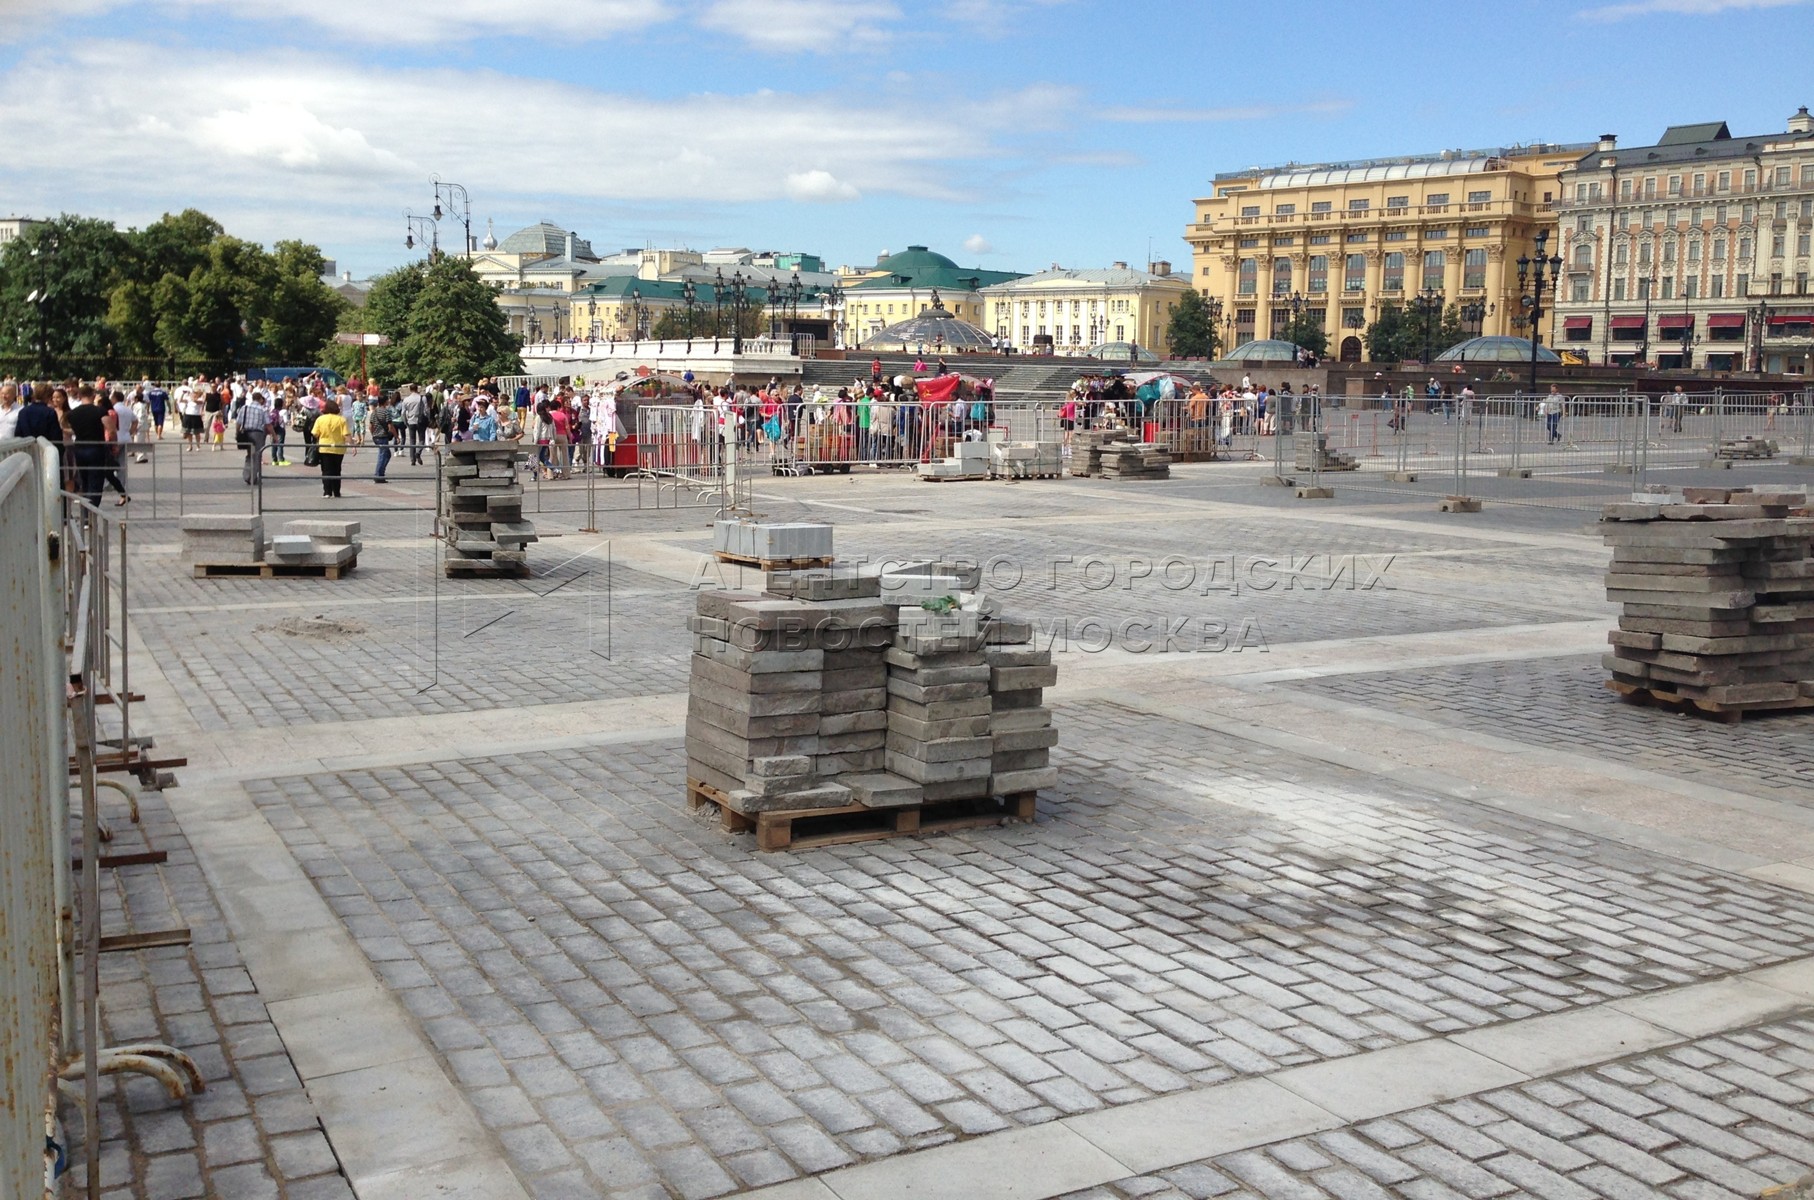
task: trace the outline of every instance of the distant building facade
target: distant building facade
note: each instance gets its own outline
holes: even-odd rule
[[[1805,373],[1814,367],[1814,118],[1804,106],[1777,132],[1735,137],[1724,122],[1671,126],[1654,145],[1621,148],[1610,134],[1563,176],[1558,208],[1564,264],[1557,300],[1558,348],[1594,363],[1653,362],[1657,367]]]
[[[842,268],[836,275],[844,290],[844,344],[854,347],[891,326],[932,310],[935,289],[942,304],[953,318],[991,330],[982,289],[1022,277],[1018,273],[959,267],[955,261],[924,246],[914,245],[901,253],[880,255],[873,269]]]
[[[983,287],[980,292],[987,318],[979,323],[1018,352],[1079,355],[1108,343],[1132,343],[1163,356],[1169,353],[1167,330],[1171,314],[1191,285],[1189,279],[1172,274],[1170,263],[1156,262],[1143,272],[1119,261],[1106,268],[1063,269],[1059,267]]]
[[[1386,304],[1403,308],[1421,292],[1439,293],[1444,306],[1478,303],[1485,311],[1476,333],[1523,335],[1515,259],[1532,253],[1536,234],[1552,228],[1562,172],[1572,169],[1591,143],[1568,145],[1541,144],[1345,163],[1227,172],[1215,176],[1212,194],[1196,201],[1195,220],[1184,233],[1194,252],[1193,286],[1221,306],[1223,346],[1281,336],[1292,315],[1292,298],[1327,334],[1330,357],[1359,362],[1364,357],[1363,332]]]

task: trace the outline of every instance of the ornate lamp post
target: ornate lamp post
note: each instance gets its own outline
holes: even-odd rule
[[[1535,393],[1537,385],[1538,352],[1541,319],[1546,310],[1545,301],[1547,291],[1558,286],[1563,262],[1560,255],[1545,257],[1549,234],[1545,229],[1535,236],[1535,257],[1521,255],[1517,261],[1521,305],[1528,315],[1531,350],[1529,369],[1529,391]]]
[[[629,292],[630,300],[631,332],[633,341],[639,341],[642,336],[644,309],[639,285],[633,286]]]
[[[845,295],[841,287],[835,285],[823,296],[821,301],[823,312],[832,322],[835,348],[844,349],[844,318],[846,307]]]
[[[1752,311],[1752,323],[1755,330],[1754,347],[1750,369],[1754,372],[1762,372],[1764,368],[1764,342],[1769,322],[1775,314],[1767,300],[1760,300]]]
[[[33,305],[37,313],[38,334],[36,347],[40,380],[49,377],[50,348],[48,318],[48,307],[50,298],[49,265],[59,249],[58,234],[53,229],[40,238],[30,251],[30,256],[37,269],[38,287],[27,295],[26,302]]]
[[[1643,336],[1640,343],[1639,356],[1640,362],[1649,363],[1651,308],[1653,279],[1647,275],[1638,279],[1637,283],[1644,301],[1644,317]]]
[[[414,249],[419,242],[428,246],[430,262],[438,259],[438,228],[433,217],[406,213],[406,249]]]
[[[779,312],[782,293],[781,286],[777,280],[771,277],[766,288],[767,303],[769,315],[770,340],[776,340],[779,336]]]
[[[734,273],[729,283],[731,290],[730,300],[733,317],[733,354],[740,355],[742,351],[742,315],[747,309],[749,301],[746,290],[749,283],[740,270]]]
[[[1410,300],[1409,307],[1418,314],[1423,336],[1423,355],[1421,361],[1426,365],[1431,361],[1434,351],[1434,328],[1444,306],[1443,293],[1427,287]]]
[[[688,278],[683,282],[681,293],[685,315],[685,333],[689,343],[694,333],[694,313],[697,303],[697,287],[692,279]]]
[[[432,177],[435,197],[435,203],[432,211],[433,219],[438,222],[444,215],[442,200],[445,195],[448,212],[461,222],[464,228],[464,252],[469,255],[475,249],[471,229],[470,199],[466,189],[457,183],[439,181],[438,177]]]
[[[722,320],[723,302],[727,283],[720,267],[715,270],[714,297],[714,340],[722,335]]]

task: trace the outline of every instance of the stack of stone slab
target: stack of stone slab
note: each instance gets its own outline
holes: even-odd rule
[[[1100,476],[1103,472],[1103,458],[1104,450],[1117,444],[1133,442],[1133,434],[1126,429],[1077,430],[1073,437],[1073,473],[1089,476]],[[1076,469],[1081,460],[1082,471]]]
[[[303,519],[286,522],[282,533],[272,537],[267,548],[267,561],[277,565],[305,567],[354,567],[362,544],[355,539],[361,529],[360,521],[347,521]]]
[[[695,639],[686,738],[690,788],[735,814],[860,812],[1030,793],[1056,780],[1047,756],[1057,736],[1040,690],[1056,680],[1049,656],[1030,650],[1031,626],[993,616],[977,591],[978,567],[936,562],[770,571],[763,591],[701,592],[689,627]],[[998,681],[1003,715],[996,733]]]
[[[1758,438],[1752,434],[1736,438],[1720,439],[1712,456],[1718,460],[1746,460],[1775,458],[1779,451],[1779,445],[1775,440]]]
[[[918,473],[920,479],[934,481],[957,480],[982,480],[990,478],[991,472],[992,453],[990,444],[983,441],[958,440],[951,443],[951,454],[943,459],[920,463]]]
[[[1020,479],[1037,478],[1058,478],[1063,472],[1063,448],[1062,442],[1032,442],[992,441],[990,445],[992,474],[998,478]]]
[[[202,568],[210,566],[252,566],[263,561],[265,542],[262,516],[249,514],[192,514],[181,517],[182,561],[186,566]]]
[[[1103,446],[1097,453],[1099,457],[1098,473],[1105,479],[1135,480],[1169,479],[1171,460],[1170,448],[1160,443],[1134,442],[1128,441]]]
[[[1358,470],[1359,463],[1355,457],[1337,449],[1331,449],[1328,445],[1328,434],[1320,432],[1309,434],[1300,433],[1294,436],[1295,464],[1297,470],[1344,471]]]
[[[440,522],[447,549],[443,562],[446,575],[487,574],[525,574],[527,567],[526,544],[538,540],[533,524],[523,519],[523,490],[517,467],[523,452],[514,442],[455,442],[443,447]]]
[[[766,523],[747,520],[717,521],[713,525],[714,551],[721,560],[758,565],[829,564],[834,556],[832,526],[821,523]]]
[[[1685,488],[1680,503],[1647,496],[1607,506],[1603,513],[1604,539],[1615,551],[1606,582],[1609,599],[1622,605],[1619,627],[1608,635],[1613,650],[1602,659],[1612,678],[1607,686],[1628,698],[1673,703],[1731,716],[1751,710],[1814,707],[1814,519],[1789,515],[1807,506],[1805,494],[1770,490]]]

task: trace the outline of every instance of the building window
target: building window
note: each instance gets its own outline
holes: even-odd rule
[[[1449,195],[1446,193],[1433,193],[1426,196],[1426,205],[1435,206],[1446,206],[1449,202]]]
[[[1747,192],[1755,190],[1757,182],[1757,171],[1754,169],[1746,169],[1743,174],[1743,189]]]
[[[1347,234],[1347,242],[1351,244],[1366,243],[1369,239],[1369,235],[1363,232]]]
[[[1275,206],[1275,216],[1285,216],[1294,215],[1296,210],[1295,204],[1279,204]]]
[[[1811,239],[1809,233],[1803,232],[1798,235],[1797,244],[1797,252],[1798,256],[1809,256],[1811,248]]]
[[[1724,276],[1716,274],[1710,278],[1710,289],[1709,294],[1711,298],[1723,298],[1724,294]]]
[[[1316,234],[1309,237],[1309,243],[1313,245],[1325,245],[1330,243],[1331,239],[1330,235],[1326,234]]]
[[[1308,264],[1308,291],[1313,294],[1323,294],[1327,293],[1328,277],[1328,257],[1319,255],[1310,257]]]
[[[1809,288],[1809,276],[1807,272],[1798,272],[1796,275],[1796,293],[1799,295],[1807,295]]]
[[[1728,224],[1728,207],[1724,204],[1716,206],[1715,211],[1714,224],[1722,226]]]
[[[1409,196],[1388,196],[1385,206],[1389,209],[1400,209],[1408,207],[1409,203]]]
[[[1490,235],[1490,226],[1470,226],[1465,229],[1464,236],[1471,238],[1486,237]]]
[[[1364,309],[1356,307],[1343,308],[1343,328],[1359,330],[1365,326],[1365,314]]]
[[[1652,245],[1648,242],[1644,242],[1639,245],[1638,263],[1641,265],[1649,265],[1652,260]]]
[[[1425,240],[1435,240],[1446,239],[1449,231],[1446,229],[1431,229],[1425,231],[1424,236]]]
[[[1668,300],[1674,298],[1674,287],[1675,281],[1673,276],[1664,276],[1662,279],[1662,288],[1661,299]]]
[[[1692,191],[1695,196],[1699,196],[1704,194],[1706,187],[1706,175],[1703,173],[1698,173],[1693,176],[1692,183]]]
[[[1384,233],[1383,240],[1389,242],[1404,241],[1407,236],[1407,232],[1403,230],[1391,230]]]
[[[1775,234],[1772,240],[1772,257],[1782,258],[1785,252],[1786,237],[1782,234]]]
[[[1401,251],[1385,254],[1383,291],[1403,292],[1404,284],[1405,256]]]
[[[1443,277],[1446,265],[1446,254],[1441,250],[1425,251],[1423,259],[1422,286],[1426,289],[1441,291],[1444,285]]]
[[[1662,262],[1665,264],[1673,264],[1676,259],[1676,245],[1674,241],[1666,241],[1662,247]]]
[[[1780,187],[1785,187],[1790,185],[1791,179],[1791,168],[1788,166],[1778,166],[1775,170],[1775,184]]]
[[[1257,260],[1250,258],[1245,258],[1240,260],[1238,268],[1238,293],[1242,295],[1254,295],[1257,291]]]
[[[1345,256],[1344,271],[1344,290],[1351,292],[1363,291],[1365,286],[1365,257],[1361,254],[1349,254]]]
[[[1591,243],[1584,242],[1576,244],[1573,250],[1574,265],[1578,267],[1591,267],[1593,262],[1593,247]]]
[[[1274,237],[1274,246],[1290,246],[1294,244],[1294,238],[1291,236]]]
[[[1739,273],[1736,278],[1735,295],[1739,297],[1748,297],[1750,293],[1750,281],[1748,273]]]
[[[1802,185],[1806,186],[1814,183],[1814,164],[1804,164],[1801,168],[1800,176]]]
[[[1743,224],[1749,225],[1754,224],[1757,218],[1757,208],[1755,204],[1751,203],[1747,203],[1742,206],[1741,213],[1741,219]]]
[[[1717,264],[1724,263],[1726,259],[1726,252],[1727,244],[1725,238],[1715,238],[1712,244],[1712,261]]]
[[[1648,200],[1655,199],[1657,192],[1657,179],[1654,177],[1646,177],[1643,182],[1643,197]]]
[[[1691,300],[1697,298],[1698,284],[1698,279],[1693,276],[1684,277],[1683,284],[1683,292],[1684,298]]]
[[[1259,243],[1259,237],[1241,237],[1237,243],[1239,248],[1256,248]]]
[[[1331,201],[1317,201],[1312,203],[1311,208],[1312,213],[1326,213],[1332,211],[1333,205]]]
[[[1367,211],[1370,207],[1370,200],[1363,198],[1357,199],[1350,199],[1348,203],[1348,210],[1352,212]]]
[[[1686,257],[1686,261],[1691,264],[1698,264],[1701,260],[1701,243],[1697,240],[1691,240],[1688,244]]]
[[[1626,299],[1627,287],[1627,282],[1623,277],[1617,278],[1613,282],[1613,299],[1616,301],[1622,301]]]
[[[1571,301],[1578,304],[1587,302],[1590,298],[1590,281],[1583,279],[1578,279],[1571,282]]]
[[[1259,217],[1261,208],[1257,205],[1249,205],[1240,207],[1240,216],[1245,217]]]
[[[1281,256],[1273,259],[1273,282],[1272,289],[1274,295],[1288,295],[1292,289],[1292,266],[1290,258]]]
[[[1629,179],[1621,180],[1620,195],[1621,201],[1629,201],[1633,199],[1633,181]]]
[[[1492,199],[1492,194],[1490,190],[1477,190],[1467,192],[1467,200],[1469,204],[1480,203],[1489,203]]]
[[[1682,187],[1682,177],[1678,175],[1672,175],[1668,177],[1668,194],[1672,196],[1677,196],[1681,195]]]
[[[1741,261],[1749,261],[1752,257],[1752,246],[1751,239],[1747,236],[1739,238],[1738,249],[1738,256]]]
[[[1480,289],[1485,287],[1488,253],[1483,247],[1466,250],[1464,257],[1464,272],[1463,285],[1465,289]]]
[[[1576,233],[1585,234],[1591,232],[1593,221],[1592,216],[1588,214],[1579,214],[1576,220]]]
[[[1627,265],[1629,258],[1629,246],[1623,242],[1614,247],[1613,261],[1615,266],[1623,267]]]
[[[1717,176],[1717,190],[1722,193],[1730,191],[1731,183],[1731,175],[1730,171],[1720,171]]]

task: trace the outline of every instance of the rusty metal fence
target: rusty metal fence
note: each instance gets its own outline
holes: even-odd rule
[[[4,669],[0,669],[0,728],[6,729],[7,769],[0,773],[0,1196],[36,1197],[50,1191],[60,1156],[55,1119],[56,1085],[65,1031],[59,971],[59,862],[67,871],[68,836],[57,824],[66,796],[61,636],[63,628],[61,589],[54,552],[60,504],[56,457],[46,444],[15,441],[0,444],[0,597],[8,624]]]

